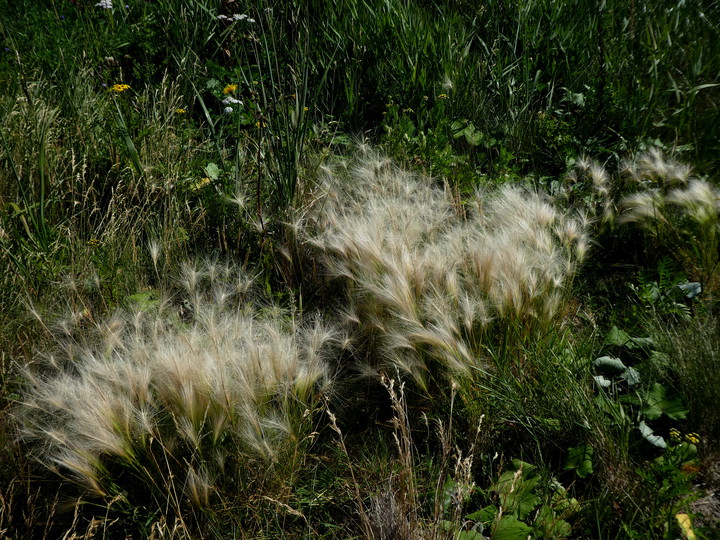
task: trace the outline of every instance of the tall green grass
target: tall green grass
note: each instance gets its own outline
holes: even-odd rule
[[[680,536],[673,512],[702,490],[683,475],[698,468],[711,487],[714,439],[712,366],[717,282],[718,28],[718,2],[521,1],[516,3],[376,0],[290,2],[205,0],[115,1],[111,10],[86,2],[0,1],[0,266],[0,400],[0,440],[9,442],[0,467],[0,533],[20,537],[141,535],[151,537],[254,535],[305,537],[470,537],[510,524],[546,537],[565,519],[574,536]],[[688,426],[666,416],[648,420],[642,399],[657,384],[689,407]],[[667,442],[670,428],[697,431],[697,459],[676,442],[661,452],[638,427],[639,418]],[[531,498],[534,515],[492,513],[509,481]],[[655,353],[601,342],[613,324],[637,336],[653,334]],[[619,375],[599,375],[594,359],[614,353],[640,376],[639,390]],[[645,288],[625,283],[656,269],[660,260],[673,261],[679,276]],[[642,309],[670,300],[685,318],[649,323]],[[266,302],[240,292],[239,268],[253,269]],[[344,329],[337,337],[314,322],[314,312]],[[688,280],[699,296],[658,289]],[[229,265],[191,266],[197,256],[233,261]],[[75,512],[63,514],[61,500],[76,495]],[[357,142],[378,154],[353,156]],[[263,361],[243,364],[241,350]],[[586,461],[566,466],[581,448]],[[19,426],[28,439],[15,445]]]

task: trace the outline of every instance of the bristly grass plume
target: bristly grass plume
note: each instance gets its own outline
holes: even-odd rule
[[[243,504],[250,495],[259,493],[278,499],[288,492],[282,487],[296,474],[309,442],[320,397],[330,389],[331,379],[326,360],[336,334],[319,322],[300,326],[276,309],[259,310],[248,307],[249,277],[218,263],[186,268],[183,309],[172,299],[129,312],[119,312],[110,319],[82,329],[65,324],[67,331],[58,336],[59,350],[26,374],[27,383],[19,417],[22,435],[27,442],[34,442],[38,458],[53,470],[76,481],[99,496],[120,497],[131,505],[143,504],[177,517],[189,508],[217,509],[229,504]]]
[[[426,178],[401,170],[389,161],[373,155],[364,155],[339,170],[328,170],[324,182],[327,195],[317,202],[313,221],[308,227],[309,241],[321,251],[328,275],[346,281],[349,300],[345,318],[368,336],[377,348],[373,370],[398,369],[426,389],[430,380],[469,376],[477,370],[488,368],[487,358],[511,357],[513,348],[548,332],[564,317],[567,294],[579,262],[583,259],[589,241],[583,220],[558,211],[539,193],[507,185],[491,192],[477,192],[472,200],[460,206],[449,191]]]
[[[689,167],[663,155],[658,149],[642,154],[626,165],[626,171],[639,187],[637,191],[626,196],[621,201],[622,213],[619,218],[619,223],[635,223],[645,231],[648,236],[654,240],[659,248],[667,250],[689,273],[692,278],[698,280],[706,293],[712,293],[718,286],[717,268],[720,231],[720,190],[706,180],[693,175]]]

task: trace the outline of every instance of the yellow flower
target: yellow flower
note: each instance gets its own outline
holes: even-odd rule
[[[130,86],[126,84],[114,84],[110,89],[110,91],[119,92],[117,93],[123,92],[131,88],[130,87]]]
[[[681,434],[679,430],[675,428],[671,428],[669,431],[669,436],[672,441],[677,443],[681,442],[682,439]]]
[[[186,112],[186,110],[182,108],[179,108],[174,111],[178,114],[185,114]]]
[[[696,433],[686,433],[684,439],[688,442],[696,445],[700,442],[700,438],[698,434]]]
[[[444,93],[442,93],[437,96],[437,99],[444,100],[448,99],[448,95]]]
[[[236,84],[229,84],[223,89],[223,93],[226,94],[228,94],[236,91],[238,87],[238,85]]]
[[[203,177],[198,180],[190,186],[191,191],[195,192],[200,190],[211,183],[211,179],[207,177]]]

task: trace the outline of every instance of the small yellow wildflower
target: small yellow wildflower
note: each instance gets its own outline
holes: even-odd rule
[[[687,442],[696,445],[700,442],[700,438],[698,434],[696,433],[686,433],[684,437]]]
[[[258,128],[262,127],[266,127],[266,124],[258,121],[257,123],[256,121],[255,127],[259,127]]]
[[[175,113],[180,114],[185,114],[186,112],[186,110],[182,108],[179,108],[175,110]]]
[[[682,439],[681,434],[679,430],[675,428],[671,428],[669,431],[669,436],[672,441],[676,443],[680,443]]]
[[[229,94],[236,91],[238,87],[238,85],[236,84],[229,84],[223,89],[223,93],[225,94]]]
[[[115,84],[109,89],[112,91],[120,93],[130,89],[130,86],[126,84]]]
[[[304,107],[304,111],[306,112],[309,111],[309,107]]]
[[[190,187],[191,190],[195,192],[200,190],[211,183],[211,179],[207,177],[203,177],[198,180],[193,184]]]
[[[257,80],[253,80],[252,83],[255,85],[259,84]]]
[[[441,100],[445,100],[448,99],[448,95],[444,93],[442,93],[437,96],[437,99]]]

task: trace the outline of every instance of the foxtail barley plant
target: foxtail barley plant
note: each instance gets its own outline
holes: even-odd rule
[[[538,193],[507,185],[491,192],[478,192],[468,204],[458,205],[450,191],[425,178],[400,169],[387,160],[367,154],[339,170],[327,170],[324,181],[326,196],[319,201],[309,230],[309,240],[322,254],[327,274],[345,281],[349,295],[345,318],[369,337],[377,349],[375,370],[399,370],[425,389],[431,379],[471,376],[476,370],[487,369],[488,352],[506,351],[545,334],[563,319],[566,298],[578,264],[583,260],[589,241],[583,220],[560,212]]]
[[[81,329],[69,324],[58,326],[60,348],[44,360],[40,369],[28,370],[24,399],[19,411],[20,430],[27,442],[35,445],[37,457],[51,469],[103,497],[120,497],[131,505],[150,504],[157,510],[181,511],[196,508],[211,510],[246,501],[248,496],[261,494],[281,498],[288,492],[282,487],[296,474],[310,438],[319,398],[330,389],[331,379],[326,358],[336,334],[319,322],[301,326],[276,309],[257,310],[246,306],[249,283],[247,276],[223,265],[211,264],[200,267],[186,267],[183,278],[187,300],[182,311],[170,299],[144,310],[118,313],[108,320]]]
[[[619,218],[619,223],[635,223],[662,248],[667,250],[688,272],[692,278],[698,280],[707,292],[713,291],[717,285],[717,274],[720,227],[720,190],[705,179],[695,177],[689,167],[665,156],[658,149],[642,154],[626,165],[626,170],[640,189],[624,197],[621,201],[622,213]]]

